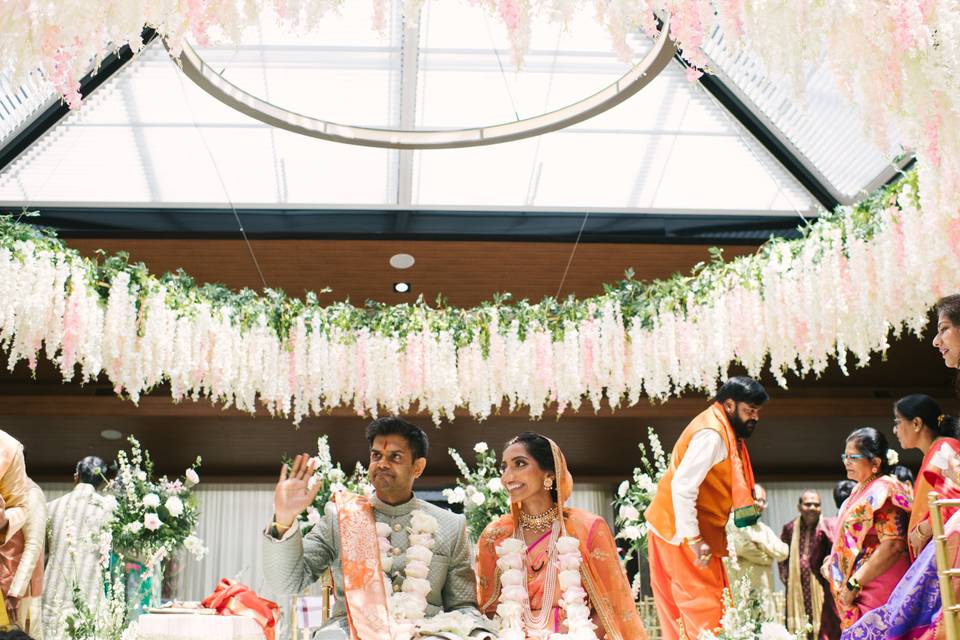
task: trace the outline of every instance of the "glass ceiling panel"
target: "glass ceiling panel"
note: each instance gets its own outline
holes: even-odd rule
[[[766,75],[761,65],[747,52],[735,50],[725,42],[722,34],[716,29],[703,48],[713,63],[712,70],[729,87],[791,147],[811,171],[830,189],[837,200],[848,203],[871,191],[893,176],[892,160],[901,150],[893,143],[879,143],[868,134],[860,112],[840,91],[826,62],[808,70],[801,88],[803,102],[798,102],[792,87],[782,79],[773,80]]]
[[[792,214],[811,211],[814,199],[697,83],[687,82],[679,65],[672,65],[642,91],[618,107],[566,130],[519,142],[460,150],[394,151],[330,143],[272,128],[219,103],[182,75],[157,42],[135,58],[0,174],[0,205],[30,204],[167,206],[188,205],[270,207],[567,208],[609,208],[639,213],[650,211]],[[564,31],[544,20],[534,25],[531,49],[519,71],[514,67],[503,27],[468,2],[427,1],[415,29],[400,20],[402,0],[395,0],[383,35],[372,30],[369,3],[345,3],[338,14],[323,19],[317,32],[298,38],[265,24],[246,33],[241,47],[203,47],[199,53],[231,82],[285,108],[334,121],[380,127],[409,122],[424,128],[455,128],[510,121],[554,109],[592,94],[621,76],[629,67],[612,53],[609,38],[587,10],[571,17]],[[650,41],[637,40],[635,47],[642,56]]]

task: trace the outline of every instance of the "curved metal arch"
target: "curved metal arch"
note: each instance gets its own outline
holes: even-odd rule
[[[425,130],[385,129],[336,123],[296,113],[267,102],[230,83],[205,62],[189,44],[184,41],[180,55],[173,57],[184,73],[202,89],[225,104],[261,122],[297,133],[330,141],[365,146],[398,149],[426,149],[457,148],[496,144],[535,136],[568,127],[606,111],[631,97],[652,81],[667,65],[676,52],[675,44],[669,36],[669,19],[665,19],[655,46],[640,62],[616,81],[595,94],[556,110],[513,122],[456,130]]]

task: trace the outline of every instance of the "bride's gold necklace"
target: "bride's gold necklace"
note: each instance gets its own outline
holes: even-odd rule
[[[541,533],[549,529],[557,517],[557,510],[555,506],[542,513],[537,515],[529,515],[520,509],[519,516],[520,524],[522,528],[538,533]]]

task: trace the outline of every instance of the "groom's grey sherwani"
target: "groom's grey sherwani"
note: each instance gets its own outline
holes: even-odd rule
[[[394,558],[388,574],[397,592],[401,587],[412,511],[419,509],[435,518],[438,524],[428,578],[432,588],[427,598],[427,617],[443,611],[459,610],[476,618],[476,633],[483,637],[490,628],[487,619],[481,615],[476,605],[476,582],[464,517],[414,497],[406,503],[394,506],[385,503],[373,495],[370,499],[376,521],[387,524],[391,529],[390,541]],[[326,514],[312,530],[302,537],[298,526],[294,526],[279,540],[270,528],[264,532],[264,571],[267,585],[272,592],[279,594],[299,594],[320,578],[327,568],[331,569],[334,581],[335,601],[331,620],[314,635],[314,640],[342,640],[349,637],[340,560],[340,535],[336,515]]]

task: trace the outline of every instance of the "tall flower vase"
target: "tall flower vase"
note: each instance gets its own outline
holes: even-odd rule
[[[134,621],[148,609],[152,607],[158,607],[161,603],[164,568],[162,561],[148,568],[141,560],[126,558],[115,558],[121,565],[125,587],[128,616],[130,621]]]

